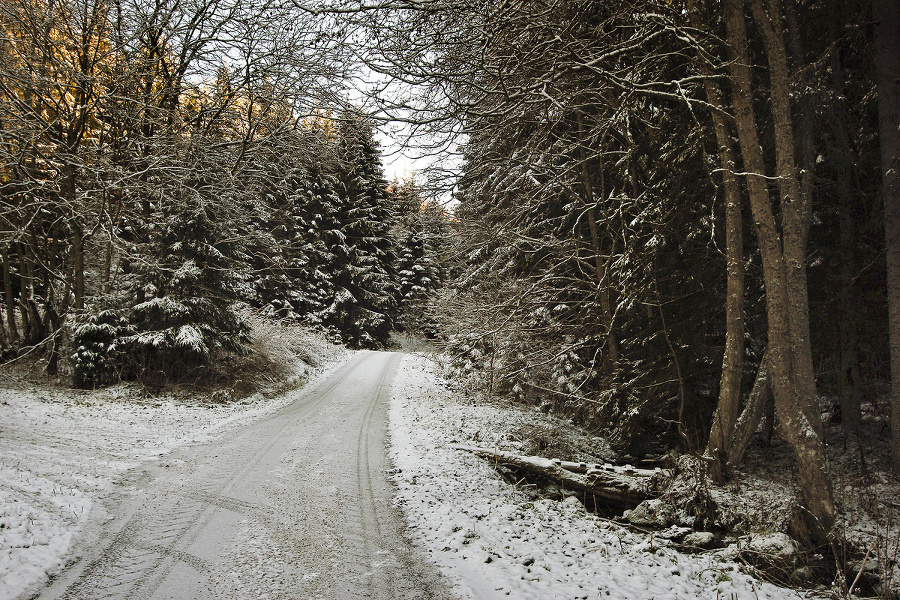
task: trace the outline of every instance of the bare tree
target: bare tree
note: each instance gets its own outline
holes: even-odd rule
[[[729,0],[723,3],[729,42],[735,53],[730,66],[736,120],[752,210],[762,256],[765,284],[772,388],[783,430],[797,457],[801,493],[806,506],[810,531],[817,541],[826,541],[834,522],[834,508],[829,481],[824,466],[824,455],[808,329],[808,301],[806,285],[806,241],[809,224],[809,199],[801,196],[793,159],[794,146],[789,103],[788,68],[779,26],[780,12],[773,13],[756,0],[752,4],[755,20],[762,31],[770,67],[775,125],[776,152],[778,156],[777,172],[781,196],[782,228],[780,233],[774,216],[752,102],[749,54],[743,4],[740,0]]]

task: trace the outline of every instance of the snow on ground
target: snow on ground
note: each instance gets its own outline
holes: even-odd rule
[[[790,599],[802,597],[796,592],[756,580],[742,571],[738,565],[710,554],[685,554],[668,547],[651,533],[640,534],[586,512],[575,497],[563,502],[542,499],[533,500],[506,482],[483,460],[453,447],[461,444],[488,446],[494,441],[509,438],[509,429],[521,423],[523,411],[494,404],[478,405],[456,397],[439,378],[433,364],[422,356],[407,355],[394,381],[390,409],[392,450],[399,504],[409,520],[411,537],[424,547],[461,598],[530,600],[615,598],[624,600],[703,599]]]
[[[101,522],[106,519],[101,500],[113,490],[114,484],[129,470],[153,460],[161,460],[174,449],[216,438],[231,428],[261,418],[293,400],[294,394],[281,394],[268,399],[258,394],[231,404],[202,403],[196,394],[183,399],[175,397],[148,397],[135,385],[121,385],[93,392],[25,383],[20,380],[0,381],[0,600],[28,599],[70,560],[73,541],[88,521]],[[328,358],[337,361],[324,366],[316,380],[320,380],[347,358],[343,353]]]

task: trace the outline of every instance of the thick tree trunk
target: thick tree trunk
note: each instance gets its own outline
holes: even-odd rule
[[[787,301],[790,309],[788,316],[790,335],[792,339],[791,366],[806,417],[816,431],[821,432],[821,420],[818,415],[814,374],[809,329],[808,294],[806,278],[806,250],[809,225],[810,207],[809,198],[802,194],[794,156],[796,148],[794,137],[790,98],[791,91],[787,55],[784,44],[778,0],[768,0],[769,13],[763,5],[763,0],[750,0],[752,11],[762,35],[768,58],[775,144],[776,170],[782,213],[782,246],[785,265]]]
[[[776,127],[776,160],[780,186],[783,233],[779,235],[765,177],[765,168],[752,103],[749,50],[742,0],[725,0],[723,5],[730,44],[736,55],[729,66],[732,81],[736,123],[747,179],[750,201],[762,259],[766,298],[772,388],[783,434],[793,448],[797,461],[800,492],[807,511],[807,524],[812,539],[820,543],[826,543],[834,522],[834,508],[829,481],[825,473],[824,449],[820,435],[821,427],[815,408],[817,402],[808,329],[808,300],[806,294],[805,248],[809,214],[800,192],[793,160],[793,134],[791,128],[786,54],[778,39],[778,27],[767,16],[760,0],[751,0],[751,5],[761,28],[769,57],[773,114]]]
[[[878,121],[881,156],[882,191],[885,219],[885,233],[891,366],[892,426],[892,466],[895,473],[900,475],[900,171],[900,83],[900,7],[897,0],[874,0],[873,6],[876,25],[875,48],[879,117]]]
[[[710,474],[715,481],[722,483],[726,478],[726,465],[732,462],[732,438],[740,407],[743,367],[744,345],[744,287],[743,236],[740,186],[735,175],[735,159],[729,129],[721,113],[714,109],[711,113],[714,126],[722,177],[725,205],[726,277],[726,334],[722,365],[718,403],[713,419],[705,455],[714,459],[710,465]],[[712,70],[706,61],[700,57],[699,61],[701,74],[705,76],[705,92],[709,103],[716,108],[722,108],[723,104],[718,84],[711,78]],[[700,29],[704,21],[695,0],[689,0],[688,7],[693,27]]]

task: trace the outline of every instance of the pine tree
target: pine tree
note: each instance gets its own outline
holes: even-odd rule
[[[158,202],[152,215],[149,238],[141,248],[143,254],[134,262],[133,303],[124,311],[135,333],[121,340],[128,355],[126,374],[147,381],[188,378],[195,379],[206,375],[218,351],[243,352],[248,329],[233,310],[233,303],[242,296],[247,284],[243,272],[246,263],[244,225],[239,217],[238,205],[227,195],[212,199],[213,185],[196,182],[192,185],[177,185],[167,200]]]
[[[333,286],[331,301],[319,314],[323,324],[337,330],[349,345],[364,347],[376,347],[386,344],[396,315],[397,291],[394,272],[395,244],[390,232],[393,216],[387,201],[387,186],[380,161],[379,149],[371,122],[359,114],[347,113],[341,120],[337,133],[337,148],[340,158],[337,193],[340,202],[335,215],[340,228],[323,231],[321,235],[333,254],[330,273]]]
[[[428,314],[430,302],[445,279],[445,271],[441,258],[441,248],[448,236],[448,215],[442,207],[433,201],[425,201],[414,179],[410,178],[401,182],[395,181],[389,188],[390,202],[398,216],[397,236],[399,240],[397,269],[398,283],[398,307],[400,312],[397,328],[433,336],[437,334],[437,324]]]

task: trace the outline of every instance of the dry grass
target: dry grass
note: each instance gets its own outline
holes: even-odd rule
[[[290,322],[272,319],[248,309],[242,312],[241,316],[251,327],[251,339],[248,353],[243,356],[231,356],[222,361],[216,380],[215,391],[230,390],[231,394],[219,394],[223,401],[236,400],[257,393],[269,396],[281,393],[300,386],[309,376],[312,371],[325,363],[340,359],[347,353],[345,349],[330,342],[324,333]]]

